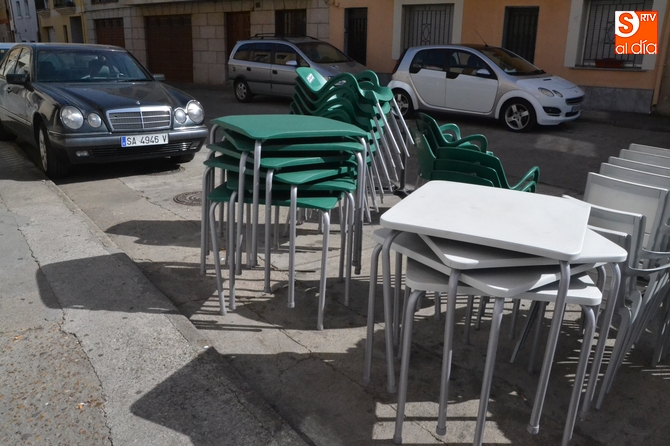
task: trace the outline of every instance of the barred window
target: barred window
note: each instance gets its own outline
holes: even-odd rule
[[[282,36],[306,36],[306,25],[307,21],[306,16],[306,9],[298,9],[294,10],[275,10],[275,34]]]
[[[446,44],[451,43],[451,38],[453,19],[453,4],[425,4],[423,5],[409,5],[403,6],[402,13],[403,22],[402,27],[402,48],[405,49],[409,47],[423,45]]]
[[[615,55],[614,33],[615,29],[615,11],[652,10],[653,0],[628,1],[624,0],[590,0],[588,8],[588,14],[585,32],[582,62],[582,66],[591,66],[605,68],[638,68],[642,66],[643,55]]]

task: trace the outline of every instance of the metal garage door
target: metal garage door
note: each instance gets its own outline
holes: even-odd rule
[[[94,20],[96,32],[96,42],[100,44],[117,45],[115,46],[125,47],[125,38],[124,33],[123,18],[112,18],[108,19],[102,19]]]
[[[191,15],[175,15],[173,16],[156,16],[146,17],[147,63],[149,70],[153,73],[164,74],[167,81],[186,82],[193,82],[193,53]]]

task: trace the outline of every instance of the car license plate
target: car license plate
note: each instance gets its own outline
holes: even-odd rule
[[[168,134],[164,133],[159,134],[154,134],[131,136],[121,136],[121,143],[122,147],[126,147],[143,146],[151,145],[168,144]]]

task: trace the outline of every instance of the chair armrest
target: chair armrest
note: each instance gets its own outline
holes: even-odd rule
[[[456,124],[450,123],[439,126],[441,132],[445,137],[449,137],[451,141],[460,140],[461,136],[459,127]]]
[[[488,146],[488,141],[486,137],[482,134],[471,134],[454,141],[452,142],[456,144],[477,142],[480,147],[482,152],[487,152]]]
[[[518,190],[527,182],[530,181],[537,183],[539,182],[539,177],[540,171],[538,166],[535,166],[529,170],[521,179],[516,185],[511,187],[511,189]]]

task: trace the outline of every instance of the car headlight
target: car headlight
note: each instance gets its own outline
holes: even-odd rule
[[[539,91],[546,96],[550,97],[554,97],[554,93],[552,91],[545,88],[539,87],[541,88],[538,88]]]
[[[201,104],[197,101],[193,100],[188,103],[186,108],[186,112],[191,120],[192,121],[197,124],[203,123],[204,119],[204,110]]]
[[[102,124],[102,118],[96,113],[90,113],[87,118],[87,121],[90,126],[94,128],[99,128]]]
[[[183,109],[179,108],[175,110],[174,115],[175,120],[180,124],[184,124],[185,123],[187,119],[187,115],[185,111]]]
[[[84,119],[83,115],[81,111],[75,107],[71,106],[67,106],[62,108],[60,114],[61,120],[65,126],[71,129],[76,130],[80,128],[83,125]]]
[[[563,96],[559,91],[553,90],[551,91],[557,96],[561,98],[563,98]]]

